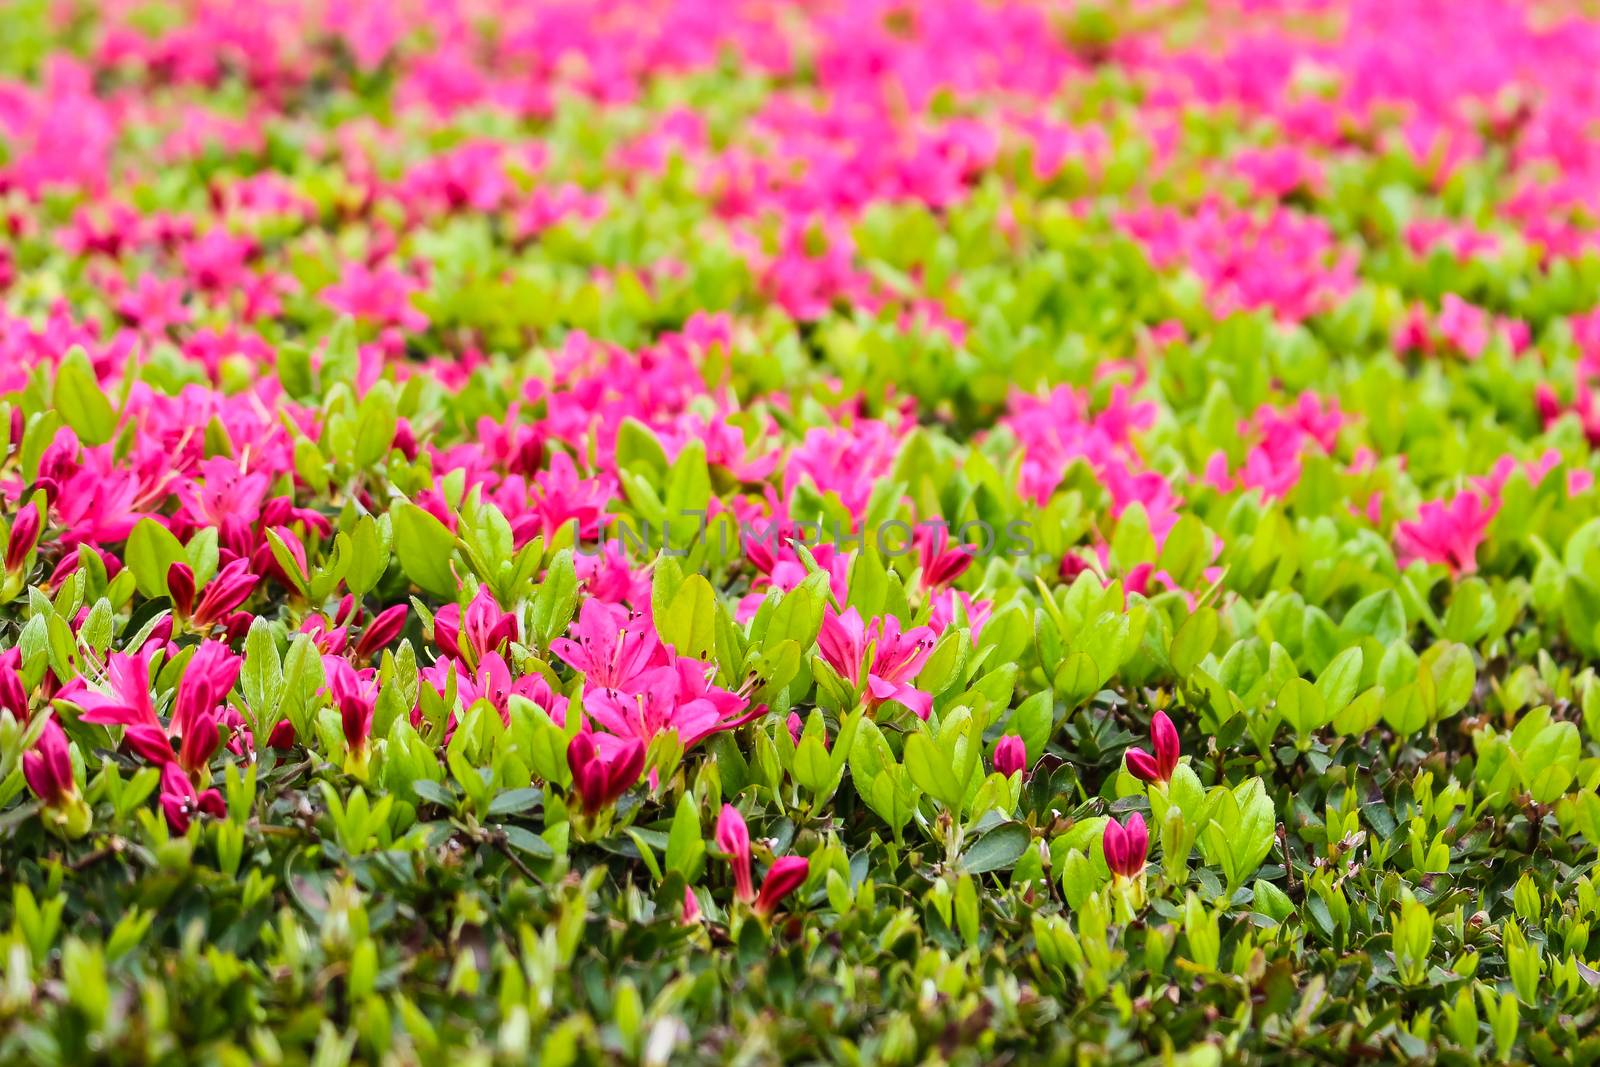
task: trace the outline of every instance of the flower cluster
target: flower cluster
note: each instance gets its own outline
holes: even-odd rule
[[[310,1062],[1035,1061],[1376,1056],[1555,1061],[1597,1016],[1600,736],[1600,14],[1571,0],[1049,3],[1032,0],[538,0],[19,1],[0,35],[0,861],[0,1059]]]

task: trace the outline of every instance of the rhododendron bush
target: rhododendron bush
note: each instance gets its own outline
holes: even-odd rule
[[[0,1063],[1214,1063],[1387,1058],[1588,1063],[1600,1056],[1600,677],[1600,11],[1576,0],[618,0],[602,3],[495,0],[16,0],[0,16]]]

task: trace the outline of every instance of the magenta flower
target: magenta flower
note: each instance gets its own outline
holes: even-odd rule
[[[107,655],[106,682],[109,694],[92,688],[80,677],[62,688],[59,697],[81,709],[80,721],[98,725],[147,726],[162,730],[150,691],[150,667],[157,650],[153,645],[133,654],[112,652]]]
[[[167,763],[162,770],[159,802],[172,832],[180,836],[187,833],[192,817],[199,813],[221,818],[225,813],[225,806],[221,794],[214,788],[198,792],[189,778],[176,763]]]
[[[1027,766],[1027,751],[1022,738],[1015,735],[1006,735],[997,742],[993,757],[993,768],[1008,779],[1012,774],[1025,771]]]
[[[326,680],[326,690],[339,713],[346,742],[350,752],[359,754],[365,751],[370,734],[378,693],[374,672],[370,669],[358,671],[343,657],[325,656],[323,660]]]
[[[23,755],[22,764],[25,779],[36,796],[49,808],[61,807],[76,796],[76,786],[71,763],[68,739],[60,724],[52,717],[47,722],[34,748]]]
[[[701,906],[692,888],[686,885],[684,892],[684,899],[682,919],[684,925],[695,925],[701,920]]]
[[[30,697],[18,668],[20,661],[20,649],[12,648],[0,654],[0,711],[9,711],[18,722],[26,722],[29,717]]]
[[[519,629],[515,615],[501,611],[487,586],[481,586],[464,613],[456,604],[445,605],[434,618],[435,642],[443,652],[473,666],[490,652],[504,652],[506,644],[518,639]]]
[[[246,471],[238,461],[218,456],[200,461],[196,467],[201,477],[180,479],[173,489],[181,504],[178,514],[185,522],[198,526],[249,526],[257,521],[272,480],[265,470]]]
[[[867,706],[874,709],[890,700],[900,703],[925,720],[932,711],[932,696],[910,684],[931,653],[934,643],[934,632],[925,626],[901,633],[899,619],[891,615],[875,620],[865,627],[857,610],[852,606],[841,617],[830,608],[826,610],[817,648],[825,661],[859,690],[865,682]]]
[[[622,610],[591,598],[585,601],[573,626],[573,638],[556,638],[550,642],[550,650],[564,662],[585,675],[586,688],[627,690],[632,687],[646,671],[666,665],[668,657],[649,620],[640,614],[626,615]]]
[[[229,615],[249,598],[259,581],[259,576],[249,572],[249,560],[240,558],[224,566],[206,587],[199,601],[195,603],[195,579],[191,568],[184,562],[175,562],[168,568],[167,585],[176,615],[202,632],[210,630],[214,625],[228,621]]]
[[[718,847],[727,857],[732,868],[737,899],[750,904],[756,897],[752,874],[752,859],[747,826],[741,814],[730,804],[725,804],[717,822],[715,838]]]
[[[568,764],[574,779],[573,785],[584,814],[592,815],[613,804],[638,781],[643,770],[646,752],[644,744],[635,740],[624,744],[609,758],[601,756],[589,732],[580,732],[570,740],[567,755]]]
[[[20,509],[10,529],[4,557],[4,567],[9,574],[16,574],[21,570],[38,543],[42,530],[42,522],[38,506],[31,501]]]
[[[407,622],[408,608],[403,604],[396,604],[379,613],[366,626],[355,648],[355,654],[358,659],[366,660],[371,658],[399,637]]]
[[[1169,782],[1176,767],[1180,753],[1180,744],[1176,729],[1164,711],[1157,711],[1151,720],[1150,731],[1154,756],[1139,748],[1130,748],[1125,751],[1126,766],[1130,774],[1146,783]]]
[[[770,917],[784,898],[804,884],[809,874],[809,859],[802,857],[789,856],[777,859],[769,869],[753,905],[755,912],[764,917]]]
[[[1430,501],[1420,506],[1417,520],[1398,523],[1395,536],[1396,547],[1403,561],[1420,560],[1430,563],[1443,563],[1456,575],[1473,573],[1477,568],[1476,553],[1498,508],[1497,502],[1487,500],[1475,491],[1461,491],[1450,502]]]
[[[612,738],[633,738],[647,744],[659,734],[675,728],[686,750],[714,733],[738,727],[765,710],[764,705],[746,713],[747,699],[709,684],[714,667],[681,657],[668,666],[653,669],[637,680],[633,692],[607,689],[587,694],[586,711],[607,732],[595,738],[603,749],[616,746]]]
[[[922,583],[931,588],[940,588],[952,582],[969,568],[976,554],[975,546],[969,544],[959,543],[952,547],[949,529],[941,523],[919,525],[916,536],[922,568]]]
[[[181,736],[189,729],[189,724],[206,712],[214,712],[232,689],[244,661],[221,642],[209,640],[202,642],[186,666],[178,688],[171,720],[172,734]]]
[[[1106,863],[1113,875],[1130,879],[1137,876],[1144,868],[1148,847],[1148,836],[1144,820],[1140,814],[1134,813],[1127,820],[1125,825],[1119,825],[1114,818],[1108,819],[1103,832],[1103,850]]]

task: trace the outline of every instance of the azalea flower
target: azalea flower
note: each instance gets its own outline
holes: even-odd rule
[[[24,779],[42,805],[44,822],[51,831],[66,839],[79,838],[89,831],[94,814],[79,792],[72,764],[69,743],[65,733],[53,716],[47,720],[34,748],[24,753],[21,760]]]
[[[1026,746],[1021,737],[1014,735],[1006,735],[997,742],[993,756],[993,766],[995,771],[1008,778],[1013,774],[1025,771],[1027,764]]]
[[[589,732],[579,732],[570,740],[567,752],[568,764],[573,776],[573,787],[580,801],[581,810],[586,814],[593,815],[615,803],[620,796],[638,782],[644,766],[645,746],[636,740],[618,747],[608,758],[599,752]]]
[[[52,717],[46,723],[33,749],[23,754],[22,763],[25,780],[39,800],[49,807],[60,807],[77,794],[67,738],[59,723]]]
[[[81,709],[80,721],[98,725],[142,726],[162,729],[150,690],[150,669],[158,650],[149,645],[135,654],[112,652],[107,655],[105,683],[109,693],[92,687],[81,677],[64,686],[59,695],[61,699]]]
[[[1131,775],[1147,783],[1167,783],[1176,768],[1180,753],[1179,740],[1175,727],[1164,711],[1157,711],[1152,718],[1150,728],[1153,756],[1141,748],[1129,748],[1124,752],[1127,769]]]
[[[1129,816],[1125,824],[1118,824],[1114,818],[1107,820],[1103,834],[1103,850],[1106,863],[1114,876],[1125,879],[1132,879],[1142,871],[1145,865],[1148,847],[1148,836],[1144,820],[1140,814],[1135,813]]]
[[[1420,506],[1417,520],[1398,523],[1395,536],[1396,547],[1403,561],[1420,560],[1430,563],[1443,563],[1456,575],[1470,574],[1477,570],[1476,553],[1498,508],[1497,504],[1472,491],[1461,491],[1450,502],[1430,501]]]
[[[480,586],[464,614],[456,603],[445,605],[434,617],[434,640],[445,654],[463,660],[471,667],[491,652],[503,652],[507,644],[518,639],[519,629],[516,617],[501,610],[487,586]]]
[[[10,528],[4,555],[4,567],[7,573],[13,575],[20,573],[37,546],[42,530],[41,516],[37,505],[30,500],[17,514]]]
[[[910,684],[931,653],[934,643],[934,631],[924,626],[901,633],[899,620],[892,615],[873,620],[870,626],[865,626],[857,609],[851,606],[841,617],[830,606],[825,612],[817,648],[824,661],[859,690],[865,684],[867,707],[876,708],[889,701],[900,703],[925,720],[932,712],[932,696]]]
[[[232,613],[250,597],[260,580],[259,576],[249,571],[249,561],[237,559],[223,567],[206,586],[198,604],[195,603],[195,579],[192,569],[184,562],[175,562],[168,568],[167,585],[176,616],[202,632],[207,632],[214,626],[229,620]]]
[[[202,813],[219,819],[227,811],[220,792],[213,788],[198,792],[190,779],[176,763],[167,763],[161,773],[159,802],[172,833],[182,836],[187,833],[193,816]]]
[[[756,893],[753,882],[750,842],[745,821],[737,809],[730,804],[724,804],[715,829],[716,844],[728,859],[732,868],[736,898],[748,904],[755,899]]]
[[[785,897],[801,887],[809,877],[809,860],[803,857],[787,856],[776,859],[768,870],[760,890],[753,904],[753,910],[762,917],[770,917]]]
[[[686,750],[712,734],[737,727],[765,710],[764,706],[746,714],[747,699],[709,684],[715,669],[712,665],[678,657],[671,665],[654,669],[641,677],[632,692],[609,689],[586,695],[585,710],[607,733],[596,735],[596,743],[604,750],[614,750],[625,739],[636,739],[647,745],[662,732],[675,729]]]
[[[325,690],[339,713],[345,739],[349,751],[358,757],[366,752],[378,695],[378,690],[375,672],[369,669],[359,671],[343,658],[336,656],[324,656]]]
[[[667,664],[667,650],[661,644],[649,619],[636,612],[631,614],[591,598],[583,603],[572,629],[573,638],[556,638],[550,642],[550,650],[570,667],[585,674],[586,688],[629,691],[645,672]]]

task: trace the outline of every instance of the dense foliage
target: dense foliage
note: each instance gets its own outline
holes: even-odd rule
[[[11,0],[0,11],[0,1053],[3,1063],[982,1063],[1410,1059],[1593,1062],[1599,1055],[1600,680],[1588,663],[1600,652],[1600,17],[1577,1],[625,0],[602,4],[463,0]]]

